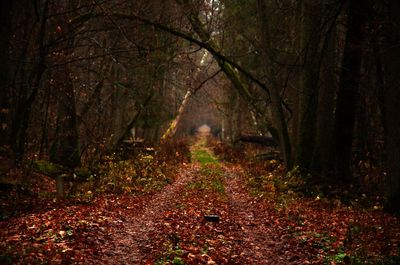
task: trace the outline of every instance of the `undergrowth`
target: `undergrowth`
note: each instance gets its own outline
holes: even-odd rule
[[[134,156],[127,160],[120,160],[112,156],[106,157],[99,167],[97,187],[96,191],[102,193],[121,193],[144,192],[150,192],[162,189],[166,185],[174,181],[178,169],[180,164],[190,162],[190,152],[185,142],[166,142],[155,148],[145,148]]]
[[[400,235],[399,227],[391,223],[392,218],[383,214],[379,198],[373,198],[365,193],[357,194],[350,194],[345,191],[355,187],[342,187],[341,191],[330,185],[326,185],[326,191],[317,183],[309,183],[310,176],[303,176],[297,167],[286,173],[281,161],[275,159],[263,160],[244,148],[240,150],[225,144],[216,142],[213,146],[214,152],[225,161],[238,163],[244,173],[244,178],[251,194],[255,197],[268,200],[273,203],[276,212],[284,215],[293,226],[287,228],[300,244],[316,250],[324,257],[324,264],[389,264],[400,264],[400,249],[396,235]],[[328,219],[332,217],[336,219],[339,212],[344,223],[322,228],[317,233],[315,226],[320,222],[321,218]],[[337,234],[342,234],[341,238],[331,235],[335,229]]]
[[[155,265],[165,265],[169,264],[178,265],[184,265],[186,264],[184,260],[181,258],[184,256],[185,252],[186,251],[182,250],[179,244],[180,239],[178,235],[174,234],[169,238],[171,239],[164,243],[165,250],[155,263]]]

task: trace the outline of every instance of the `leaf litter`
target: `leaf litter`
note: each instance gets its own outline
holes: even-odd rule
[[[218,164],[215,160],[202,157],[207,163],[180,164],[178,175],[172,183],[152,193],[141,194],[101,195],[86,203],[72,203],[67,201],[49,202],[37,206],[36,210],[7,219],[0,222],[0,261],[5,264],[38,264],[42,263],[65,264],[250,264],[354,264],[363,258],[372,264],[387,257],[397,258],[399,254],[400,223],[397,217],[386,214],[379,210],[369,211],[341,205],[332,206],[324,201],[311,198],[301,198],[283,203],[279,201],[254,195],[250,191],[246,169],[235,163]],[[218,221],[212,222],[205,219],[205,215],[218,217]]]

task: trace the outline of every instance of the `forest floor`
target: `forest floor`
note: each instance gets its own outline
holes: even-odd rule
[[[249,183],[249,178],[244,168],[234,163],[222,163],[214,155],[203,139],[199,139],[191,148],[192,164],[182,164],[174,181],[160,189],[151,193],[99,196],[89,201],[48,201],[37,208],[7,219],[0,221],[0,263],[5,264],[228,264],[399,264],[400,223],[398,218],[385,214],[380,210],[361,210],[317,198],[267,197],[262,193],[257,193]]]

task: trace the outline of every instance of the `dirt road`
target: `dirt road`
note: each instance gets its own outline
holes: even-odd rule
[[[132,205],[132,211],[126,211],[125,221],[115,226],[107,245],[102,262],[112,264],[300,264],[295,255],[288,253],[299,251],[295,249],[285,249],[287,238],[285,231],[280,230],[270,212],[272,208],[264,202],[255,200],[248,192],[243,181],[240,169],[220,164],[206,148],[199,148],[197,162],[182,169],[176,181],[153,196],[139,211],[135,211]],[[218,215],[219,221],[207,221],[204,215]]]

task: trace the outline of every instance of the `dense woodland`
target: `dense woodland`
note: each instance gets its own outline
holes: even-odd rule
[[[94,174],[109,157],[145,149],[152,155],[152,148],[160,148],[165,156],[177,154],[179,148],[185,149],[182,139],[189,139],[200,125],[208,124],[221,152],[239,152],[249,145],[256,146],[263,156],[281,162],[283,176],[297,176],[294,189],[307,196],[321,194],[328,196],[365,195],[377,198],[385,212],[395,213],[400,211],[400,50],[400,2],[396,0],[323,0],[74,0],[66,1],[44,0],[1,0],[0,5],[0,169],[2,190],[23,188],[24,192],[35,193],[30,183],[40,171],[52,179],[69,174],[83,178],[96,176],[98,186],[104,181],[101,174]],[[275,151],[265,154],[272,146]]]

